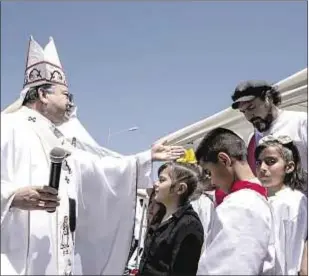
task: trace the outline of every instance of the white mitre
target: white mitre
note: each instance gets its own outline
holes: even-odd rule
[[[62,85],[67,86],[66,78],[58,55],[54,41],[51,36],[48,43],[44,49],[34,40],[32,36],[30,38],[26,66],[23,89],[20,94],[19,99],[9,106],[2,111],[2,113],[11,113],[17,111],[21,107],[29,88],[37,86],[44,84],[58,84]]]
[[[67,87],[66,77],[62,68],[54,42],[52,38],[50,38],[49,42],[44,49],[34,40],[32,36],[30,38],[26,66],[24,83],[24,87],[20,94],[20,98],[2,111],[1,114],[14,112],[21,108],[24,100],[29,88],[44,84],[60,84]],[[75,105],[70,114],[70,119],[62,124],[61,126],[57,126],[59,130],[63,133],[66,138],[76,137],[81,142],[93,148],[100,148],[98,152],[103,152],[103,155],[110,155],[119,157],[120,155],[109,150],[101,147],[99,145],[83,126],[77,117],[77,109]]]

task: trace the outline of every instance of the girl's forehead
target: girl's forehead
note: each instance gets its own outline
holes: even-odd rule
[[[278,144],[279,145],[270,145],[265,147],[261,152],[260,156],[266,156],[270,155],[272,156],[281,157],[282,153],[282,146]]]
[[[167,167],[163,169],[160,173],[160,176],[169,176],[169,175],[171,171],[171,170],[170,166],[167,166]]]

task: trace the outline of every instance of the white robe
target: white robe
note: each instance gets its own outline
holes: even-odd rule
[[[278,257],[284,273],[284,275],[298,275],[302,258],[303,251],[308,229],[307,209],[308,208],[307,197],[299,191],[291,189],[288,187],[276,193],[275,196],[270,197],[269,199],[274,211],[276,234],[279,242],[278,253]]]
[[[228,195],[220,205],[216,209],[213,226],[208,237],[205,260],[205,266],[204,275],[282,275],[276,259],[274,229],[272,214],[270,205],[265,198],[254,191],[247,189],[243,189]]]
[[[209,197],[203,194],[197,199],[190,202],[194,210],[198,215],[200,219],[203,226],[204,232],[204,243],[201,252],[201,257],[200,257],[198,266],[197,275],[205,275],[206,271],[205,268],[206,264],[205,262],[208,237],[212,229],[213,224],[214,220],[215,211],[214,204]]]
[[[54,146],[58,146],[63,139],[54,137],[51,123],[35,111],[23,107],[17,112],[1,116],[1,260],[5,261],[6,265],[1,267],[1,274],[34,275],[63,275],[72,272],[86,274],[110,274],[119,275],[123,273],[128,254],[133,232],[137,182],[141,188],[148,188],[150,184],[151,166],[150,151],[132,156],[125,157],[112,153],[108,156],[108,150],[84,144],[77,139],[77,144],[81,149],[67,147],[73,153],[66,159],[70,169],[62,170],[59,192],[61,199],[60,205],[55,213],[51,214],[44,211],[26,211],[13,208],[9,209],[16,189],[27,186],[36,185],[40,186],[48,184],[50,166],[49,153]],[[68,197],[75,199],[77,204],[76,209],[77,223],[75,233],[75,247],[73,241],[73,237],[68,226],[64,221],[68,219]]]

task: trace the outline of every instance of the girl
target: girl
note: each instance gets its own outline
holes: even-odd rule
[[[196,188],[199,181],[199,171],[196,165],[173,162],[169,162],[161,166],[158,171],[159,180],[155,184],[155,201],[164,205],[165,209],[164,215],[158,220],[154,217],[150,225],[145,239],[144,250],[141,260],[139,270],[139,275],[158,275],[162,276],[167,275],[196,275],[199,260],[204,238],[203,227],[197,214],[193,209],[189,202],[189,198]]]
[[[277,252],[283,275],[297,275],[300,270],[300,265],[304,247],[305,240],[307,236],[307,199],[303,192],[306,176],[302,169],[298,150],[292,140],[287,136],[280,136],[276,138],[272,136],[266,136],[260,140],[259,146],[255,149],[255,155],[257,162],[257,175],[263,186],[267,188],[270,202],[274,211],[276,234],[278,241],[278,252]]]

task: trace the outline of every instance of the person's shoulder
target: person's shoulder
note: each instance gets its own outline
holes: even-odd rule
[[[249,203],[251,203],[248,206],[254,205],[256,202],[260,202],[261,204],[268,205],[268,203],[267,199],[256,191],[253,191],[255,190],[244,188],[246,189],[241,189],[237,191],[230,194],[229,194],[228,198],[230,198],[231,199],[226,201],[229,202],[236,204],[240,204],[245,203],[246,205]],[[251,202],[254,201],[254,204]]]
[[[23,127],[25,124],[22,123],[21,117],[18,111],[17,112],[11,113],[7,113],[1,114],[1,131],[10,131],[18,129]]]
[[[183,214],[183,215],[178,222],[177,225],[174,230],[176,236],[175,240],[182,241],[188,238],[196,240],[198,240],[201,244],[202,246],[204,239],[204,229],[202,224],[197,214],[193,209],[191,212],[187,212]]]
[[[288,120],[292,120],[291,119],[295,122],[295,120],[304,121],[304,120],[307,121],[307,114],[306,112],[298,111],[287,110],[283,110],[282,113],[282,117]]]
[[[229,227],[234,228],[241,223],[243,228],[245,224],[250,228],[250,224],[255,224],[268,230],[271,229],[272,217],[272,208],[270,204],[266,198],[255,191],[248,189],[242,189],[227,196],[224,200],[216,209],[216,213],[217,221],[221,224],[223,228]]]
[[[307,197],[300,191],[295,189],[293,190],[290,188],[286,188],[284,193],[286,198],[287,200],[287,198],[292,199],[299,202],[306,201],[307,201]]]
[[[188,209],[186,210],[181,218],[181,223],[182,227],[185,227],[191,230],[194,229],[203,228],[202,224],[198,215],[191,205],[190,205]]]
[[[231,212],[236,211],[234,212],[239,212],[239,216],[242,212],[245,213],[250,213],[254,216],[258,216],[268,218],[271,213],[271,208],[270,204],[266,198],[255,191],[250,189],[242,189],[228,195],[225,199],[217,208],[217,213]]]
[[[299,213],[300,212],[304,212],[302,211],[307,210],[308,201],[306,196],[301,192],[297,190],[293,190],[289,188],[286,188],[278,193],[274,198],[273,202],[275,202],[272,204],[278,208],[281,207],[282,210],[286,210],[290,217],[292,218],[296,217]]]
[[[11,113],[5,114],[1,114],[1,144],[3,145],[10,142],[15,141],[14,143],[18,144],[19,145],[24,144],[32,140],[32,136],[29,125],[25,119],[24,115],[18,109],[18,111]]]
[[[19,114],[18,112],[15,112],[11,113],[2,113],[1,116],[1,122],[13,121],[19,118]]]
[[[191,206],[192,204],[193,209],[195,209],[195,207],[200,206],[210,206],[214,205],[212,200],[210,196],[203,193],[204,194],[201,194],[198,198],[191,201]]]

